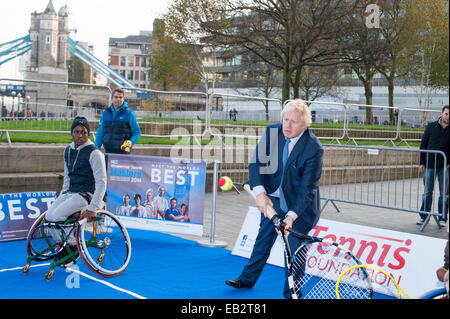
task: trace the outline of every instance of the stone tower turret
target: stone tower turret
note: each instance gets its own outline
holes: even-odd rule
[[[67,51],[67,39],[69,34],[68,21],[68,11],[61,8],[58,13],[55,11],[52,0],[50,0],[44,11],[40,13],[34,12],[31,15],[30,37],[32,42],[32,47],[29,66],[25,73],[25,79],[64,82],[68,82],[68,72],[66,67]],[[40,103],[59,104],[67,104],[67,86],[61,85],[53,85],[37,83],[27,83],[27,91],[32,100]]]

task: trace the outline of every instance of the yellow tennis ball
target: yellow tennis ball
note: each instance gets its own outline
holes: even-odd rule
[[[219,179],[219,187],[224,191],[228,191],[232,189],[233,183],[231,179],[228,176],[224,176]]]

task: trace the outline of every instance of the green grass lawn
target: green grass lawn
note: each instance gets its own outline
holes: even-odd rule
[[[70,134],[60,133],[30,133],[14,132],[10,132],[9,135],[12,143],[34,143],[45,144],[60,143],[67,144],[71,142],[72,138]],[[161,144],[174,145],[178,143],[182,138],[175,139],[165,138],[141,137],[138,142],[138,144]],[[6,134],[3,135],[0,142],[7,142]],[[93,137],[89,138],[93,141]]]
[[[47,144],[58,143],[67,144],[72,141],[71,135],[62,133],[34,133],[10,132],[9,135],[12,143],[32,143]],[[196,141],[192,138],[171,138],[163,137],[159,138],[155,137],[141,137],[138,142],[139,145],[172,145],[189,144],[193,145]],[[357,141],[357,145],[386,146],[392,146],[392,143],[386,143],[383,141],[378,141],[363,140]],[[202,139],[200,144],[204,145],[213,144],[217,145],[221,142],[217,139],[212,138],[208,139]],[[244,139],[234,139],[233,144],[249,144],[248,140]],[[322,144],[337,144],[337,142],[329,140],[320,140]],[[5,143],[7,142],[6,134],[2,135],[0,142]],[[411,146],[418,147],[420,143],[418,141],[413,143],[407,143]],[[230,144],[231,139],[227,139],[225,144]],[[349,141],[348,145],[354,145],[353,141]],[[345,144],[348,141],[341,141],[341,144]],[[252,140],[250,143],[254,143]],[[93,140],[92,136],[90,139]]]
[[[23,130],[44,131],[41,133],[31,132],[8,132],[12,143],[38,143],[42,144],[59,143],[70,143],[72,139],[70,133],[49,133],[45,131],[69,131],[73,120],[14,120],[10,121],[0,121],[0,129],[13,130]],[[187,144],[196,142],[192,138],[146,137],[141,137],[137,144],[160,144],[164,145]],[[223,120],[223,121],[213,120],[210,124],[215,125],[248,126],[266,126],[269,122],[252,122]],[[396,126],[376,125],[361,125],[351,124],[348,128],[353,129],[375,131],[381,130],[390,131],[396,130]],[[163,119],[156,117],[147,117],[139,120],[142,122],[159,122],[164,121],[177,122],[185,124],[195,120],[177,119]],[[343,129],[343,124],[312,123],[311,128],[320,128]],[[357,140],[357,145],[381,145],[392,146],[392,144],[383,141]],[[201,139],[201,145],[206,145],[211,143],[218,144],[218,140],[212,142],[213,138]],[[402,131],[423,131],[423,128],[414,128],[402,127]],[[234,143],[247,144],[248,140],[236,139]],[[7,142],[6,134],[2,134],[0,142]],[[329,144],[331,140],[320,140],[324,144]],[[408,143],[412,146],[418,146],[420,143]],[[342,145],[347,141],[341,141]],[[347,144],[355,144],[352,141]],[[333,144],[338,144],[334,140]]]

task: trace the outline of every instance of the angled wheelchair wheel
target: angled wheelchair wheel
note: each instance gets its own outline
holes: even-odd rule
[[[105,210],[98,210],[96,219],[92,222],[85,223],[78,227],[76,232],[77,246],[81,257],[88,267],[97,274],[103,277],[114,277],[122,274],[128,265],[131,255],[131,244],[128,233],[126,229],[115,215]]]
[[[435,289],[426,293],[419,298],[421,299],[448,299],[448,295],[447,291],[445,287],[443,287],[441,288]]]
[[[34,257],[35,255],[33,252],[32,248],[31,250],[32,234],[39,224],[40,225],[45,216],[46,213],[43,213],[36,219],[30,228],[27,235],[26,247],[27,255],[30,257]],[[39,258],[38,261],[40,260]],[[47,260],[49,259],[44,259]]]
[[[44,221],[45,213],[43,213],[33,224],[30,229],[27,236],[26,248],[28,257],[35,261],[46,261],[51,259],[55,257],[63,248],[63,247],[57,245],[51,235],[48,228],[44,227]]]

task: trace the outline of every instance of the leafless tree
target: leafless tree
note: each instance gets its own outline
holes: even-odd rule
[[[346,25],[342,20],[346,16],[351,13],[357,1],[335,0],[227,0],[225,6],[230,23],[225,30],[220,23],[204,21],[203,30],[223,45],[239,46],[255,56],[266,64],[282,71],[282,100],[284,101],[290,98],[291,91],[293,91],[294,98],[299,96],[300,80],[304,65],[326,65],[342,63],[336,56],[342,51],[342,44],[337,40],[343,32]]]
[[[363,84],[366,103],[366,120],[367,124],[373,124],[373,112],[371,107],[373,100],[373,93],[372,89],[374,76],[377,72],[376,66],[378,65],[386,46],[380,34],[379,28],[374,28],[368,27],[367,22],[366,8],[372,2],[369,0],[359,1],[357,6],[352,14],[345,17],[346,29],[346,33],[340,39],[343,43],[342,60],[348,63],[349,66]]]

